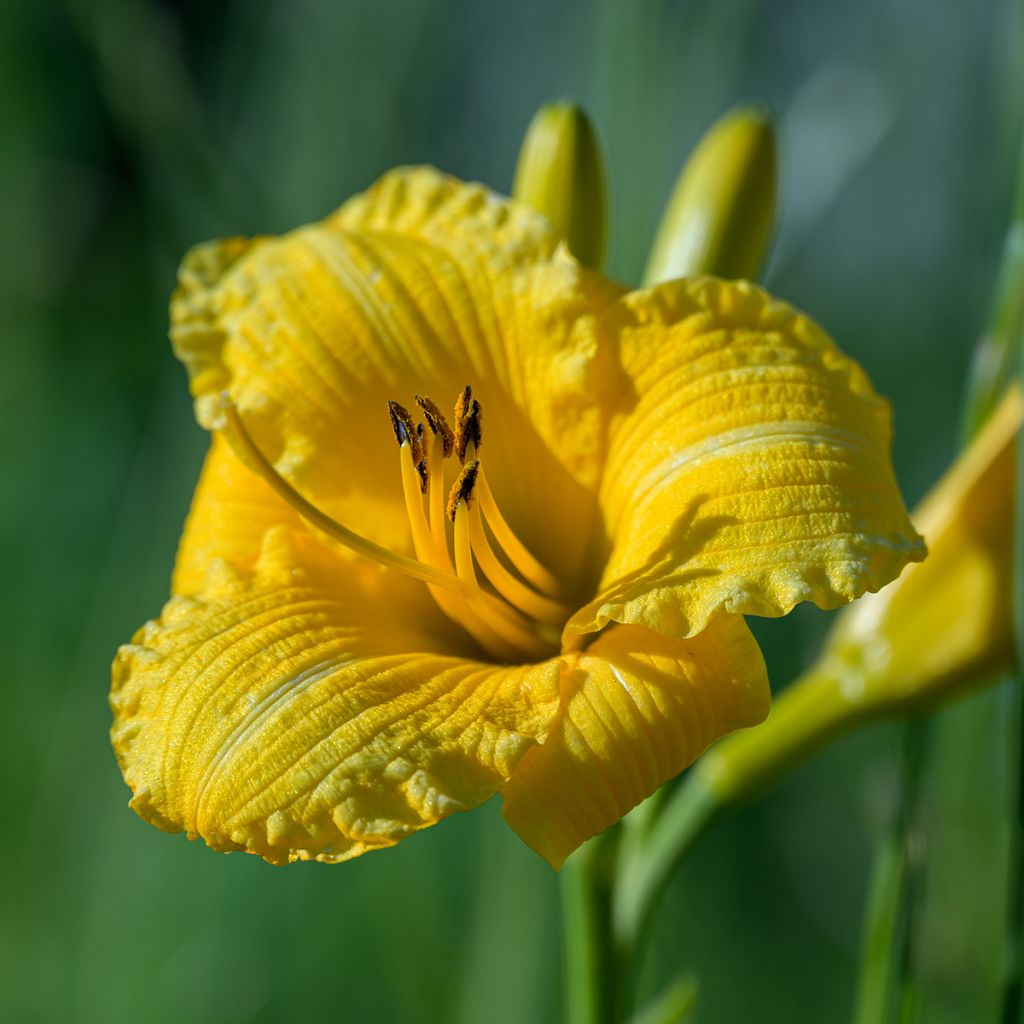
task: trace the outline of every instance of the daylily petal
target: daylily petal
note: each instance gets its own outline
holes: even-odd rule
[[[768,712],[770,694],[762,654],[741,616],[719,616],[699,635],[682,641],[638,626],[615,626],[602,635],[562,674],[562,709],[548,739],[525,754],[502,790],[505,819],[524,841],[556,867],[582,842],[603,830],[697,758],[708,745],[729,731],[761,722]]]
[[[840,352],[813,321],[749,283],[700,278],[669,283],[627,296],[607,312],[601,327],[619,335],[622,365],[633,386],[613,427],[601,498],[611,548],[598,597],[571,619],[567,634],[591,632],[609,621],[636,622],[683,637],[699,633],[718,612],[778,616],[807,599],[827,609],[884,586],[907,562],[921,560],[925,547],[908,520],[889,463],[890,419],[888,404],[876,395],[862,370]]]
[[[345,575],[302,566],[284,528],[269,531],[254,574],[237,574],[222,562],[198,598],[177,597],[117,655],[111,700],[115,716],[112,737],[137,813],[166,831],[186,831],[218,850],[249,850],[276,864],[303,858],[337,862],[392,843],[457,811],[479,805],[501,786],[527,748],[545,735],[557,711],[559,659],[531,666],[501,667],[440,653],[435,619],[403,614],[404,605],[347,588]]]
[[[382,586],[389,588],[387,600],[401,604],[408,615],[422,615],[437,610],[423,584],[383,576],[381,568],[331,541],[312,527],[260,477],[243,464],[221,432],[213,434],[177,551],[171,588],[172,595],[195,595],[204,589],[211,567],[223,561],[238,571],[251,572],[258,562],[267,532],[276,529],[281,537],[286,534],[303,566],[317,566],[325,571],[345,574],[348,589],[362,588],[367,594],[379,593]]]
[[[238,570],[251,570],[259,557],[266,532],[275,527],[287,527],[295,534],[307,532],[299,516],[267,483],[246,467],[234,453],[222,434],[214,434],[203,466],[179,546],[172,581],[172,593],[180,595],[196,594],[204,588],[210,566],[222,559]]]
[[[189,371],[199,421],[209,429],[221,425],[220,395],[227,390],[260,447],[290,481],[328,514],[390,548],[409,548],[394,445],[385,415],[387,399],[409,402],[419,392],[447,405],[468,382],[484,405],[487,473],[506,516],[525,542],[555,571],[568,576],[578,569],[596,510],[596,491],[604,452],[603,399],[594,392],[595,382],[612,386],[612,375],[593,371],[601,353],[594,315],[622,290],[580,269],[543,218],[486,190],[423,168],[393,172],[326,220],[276,239],[232,240],[201,247],[186,258],[172,305],[172,342]]]

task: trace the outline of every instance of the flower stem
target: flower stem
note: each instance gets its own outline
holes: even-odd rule
[[[620,1008],[624,998],[622,964],[617,955],[612,937],[611,920],[612,897],[610,863],[618,839],[615,827],[584,845],[567,861],[560,874],[565,972],[566,1024],[611,1024],[620,1019]]]
[[[1024,1008],[1024,524],[1021,512],[1024,507],[1024,444],[1018,443],[1017,450],[1015,505],[1016,512],[1013,557],[1014,568],[1012,604],[1016,652],[1017,678],[1015,692],[1018,726],[1015,737],[1016,773],[1012,783],[1016,786],[1016,814],[1011,833],[1011,886],[1009,906],[1010,912],[1006,938],[1008,977],[1003,993],[1002,1024],[1019,1024]],[[1015,368],[1018,379],[1024,384],[1024,334],[1018,332],[1016,339]],[[1021,180],[1018,184],[1018,227],[1024,205],[1024,158],[1022,158]]]
[[[923,882],[924,863],[915,827],[919,806],[923,764],[928,744],[930,720],[912,719],[903,725],[903,747],[900,769],[899,804],[885,833],[876,846],[866,912],[861,957],[861,966],[854,1017],[855,1024],[885,1024],[890,1021],[913,1019],[916,983],[914,979],[916,906]]]
[[[617,865],[613,907],[613,924],[616,944],[622,957],[631,957],[642,944],[661,893],[679,862],[722,809],[760,790],[840,732],[857,724],[864,710],[859,703],[846,695],[838,661],[826,658],[815,664],[787,689],[787,693],[774,704],[768,721],[755,729],[734,733],[707,752],[647,822],[644,834],[634,842],[623,843]]]
[[[630,959],[643,942],[655,907],[663,889],[683,856],[705,829],[722,805],[697,774],[691,773],[663,805],[644,842],[636,848],[625,849],[618,865],[612,903],[612,926],[620,959]]]

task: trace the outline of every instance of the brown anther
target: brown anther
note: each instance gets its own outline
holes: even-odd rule
[[[451,490],[447,506],[447,514],[450,521],[454,522],[459,505],[464,503],[468,509],[472,498],[479,471],[479,460],[474,459],[464,467]]]
[[[417,463],[415,467],[420,479],[422,492],[426,493],[428,485],[428,469],[426,459],[424,458]]]
[[[454,415],[455,429],[457,434],[459,425],[468,412],[470,403],[472,399],[472,390],[471,386],[467,384],[458,397],[455,404]]]
[[[426,396],[416,395],[415,399],[424,415],[427,423],[434,435],[441,438],[443,455],[444,458],[450,457],[454,449],[455,436],[452,430],[441,411],[433,401]]]
[[[475,450],[479,450],[482,438],[482,410],[480,404],[476,399],[472,399],[469,403],[466,411],[457,424],[455,434],[455,450],[460,461],[464,463],[468,444],[473,443]]]
[[[420,436],[407,409],[395,401],[389,401],[388,408],[396,438],[400,446],[406,443],[410,445],[414,464],[419,463],[423,457],[423,450]]]

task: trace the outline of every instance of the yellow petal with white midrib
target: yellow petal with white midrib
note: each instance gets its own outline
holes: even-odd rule
[[[669,283],[627,296],[607,312],[602,326],[618,335],[622,365],[631,384],[613,424],[601,498],[610,548],[598,596],[569,621],[568,635],[588,633],[609,621],[636,622],[677,635],[694,635],[720,612],[780,616],[805,599],[830,608],[886,584],[907,562],[921,559],[925,551],[905,512],[889,461],[890,430],[888,405],[874,393],[865,375],[811,320],[750,284],[706,278]]]

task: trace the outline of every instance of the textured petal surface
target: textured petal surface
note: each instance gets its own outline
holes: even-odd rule
[[[210,566],[222,559],[238,570],[251,570],[259,557],[266,533],[273,528],[287,528],[293,537],[308,533],[307,528],[295,511],[274,492],[272,488],[240,461],[221,434],[215,434],[201,472],[178,550],[172,581],[172,592],[181,595],[196,594],[204,588]]]
[[[577,574],[596,509],[596,493],[606,438],[603,416],[609,402],[596,389],[614,387],[614,374],[595,370],[607,362],[595,325],[595,314],[622,290],[578,268],[544,219],[476,185],[465,185],[428,168],[395,171],[323,222],[276,239],[232,240],[199,247],[184,261],[172,307],[172,342],[189,371],[199,421],[210,429],[220,424],[219,395],[228,391],[262,450],[309,500],[358,531],[393,548],[409,546],[393,441],[386,413],[388,398],[408,403],[419,392],[447,407],[468,382],[483,404],[486,426],[483,454],[492,486],[509,520],[539,557],[564,576]],[[541,503],[548,510],[543,524],[533,512]]]
[[[172,598],[159,621],[148,623],[116,657],[111,701],[115,715],[112,738],[137,813],[160,828],[202,837],[213,849],[248,850],[278,864],[298,859],[341,860],[393,843],[453,812],[478,805],[501,786],[527,748],[546,733],[557,711],[559,660],[526,667],[499,667],[445,654],[436,619],[411,613],[402,590],[384,574],[379,581],[392,589],[375,594],[351,585],[344,572],[331,574],[302,565],[284,528],[269,531],[253,573],[240,575],[223,562],[211,572],[201,596]]]
[[[908,562],[922,559],[925,548],[908,520],[890,466],[890,413],[861,370],[809,319],[750,284],[699,277],[629,294],[607,312],[602,326],[619,337],[622,365],[632,386],[612,427],[609,457],[601,493],[609,551],[599,596],[571,620],[568,633],[587,633],[610,621],[636,622],[683,637],[699,633],[718,612],[777,616],[806,599],[828,609],[886,584]]]
[[[692,762],[709,744],[731,730],[760,722],[767,714],[770,696],[764,663],[757,645],[741,617],[721,615],[702,634],[686,640],[669,637],[638,626],[616,626],[599,637],[561,676],[562,709],[547,741],[528,750],[502,791],[506,821],[525,841],[556,868],[582,842],[606,828]]]

